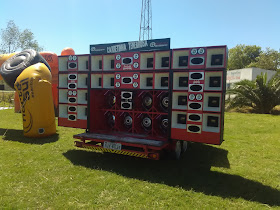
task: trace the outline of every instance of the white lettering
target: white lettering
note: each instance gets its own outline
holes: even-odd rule
[[[147,41],[146,40],[144,41],[138,41],[132,42],[128,42],[129,47],[129,51],[130,50],[141,48],[147,47],[148,45]]]
[[[120,45],[116,45],[108,47],[107,48],[107,53],[115,53],[123,51],[126,51],[127,49],[125,44],[118,44]]]

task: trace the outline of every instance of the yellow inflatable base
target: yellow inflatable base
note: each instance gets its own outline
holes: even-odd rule
[[[27,68],[18,76],[14,86],[19,96],[20,101],[21,105],[21,109],[23,120],[23,126],[24,136],[29,137],[46,137],[52,135],[56,133],[56,129],[54,107],[52,95],[51,74],[49,70],[46,65],[41,63],[38,63]]]

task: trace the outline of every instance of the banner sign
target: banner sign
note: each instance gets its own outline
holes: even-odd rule
[[[111,54],[123,52],[144,51],[165,50],[169,50],[170,48],[170,38],[167,38],[163,39],[155,39],[151,40],[135,41],[130,42],[114,43],[106,44],[90,45],[90,54],[94,55],[107,54]]]

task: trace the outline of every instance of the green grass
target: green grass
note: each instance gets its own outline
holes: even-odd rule
[[[58,135],[44,139],[28,139],[23,137],[22,132],[21,114],[16,114],[11,110],[2,110],[0,114],[1,119],[0,126],[0,177],[0,208],[17,209],[91,209],[95,208],[106,209],[129,209],[133,208],[142,209],[195,209],[208,208],[219,209],[223,208],[240,209],[280,208],[280,116],[232,113],[226,113],[225,124],[225,142],[220,146],[213,146],[193,143],[187,152],[180,161],[164,160],[156,161],[111,154],[105,154],[78,149],[73,146],[73,135],[84,131],[77,129],[58,127]]]

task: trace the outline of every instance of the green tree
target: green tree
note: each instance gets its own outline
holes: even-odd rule
[[[275,106],[280,105],[280,75],[278,74],[274,75],[268,82],[267,79],[267,74],[262,74],[257,76],[257,78],[253,81],[245,80],[235,83],[234,87],[228,90],[226,94],[234,95],[227,100],[228,108],[244,107],[248,106],[253,108],[256,113],[262,113],[266,114],[271,113],[271,111]]]
[[[261,47],[254,45],[238,45],[235,47],[230,49],[229,51],[228,68],[229,70],[236,69],[240,69],[248,67],[252,62],[256,62],[257,57],[261,54]]]
[[[253,62],[248,66],[251,67],[256,67],[264,69],[272,70],[276,70],[280,69],[280,53],[274,49],[266,48],[266,51],[261,52],[261,54],[257,57],[255,62]]]
[[[10,20],[9,22],[8,20],[7,26],[5,29],[1,29],[1,39],[0,52],[2,53],[6,53],[15,52],[19,47],[19,39],[20,33],[19,28],[15,25],[14,21]]]
[[[15,24],[13,20],[9,20],[11,21],[8,21],[7,26],[5,29],[1,29],[1,38],[0,53],[10,53],[14,52],[18,50],[31,49],[33,49],[37,51],[41,51],[44,49],[43,48],[39,46],[38,42],[34,38],[34,34],[28,29],[26,29],[21,32],[17,25]]]

